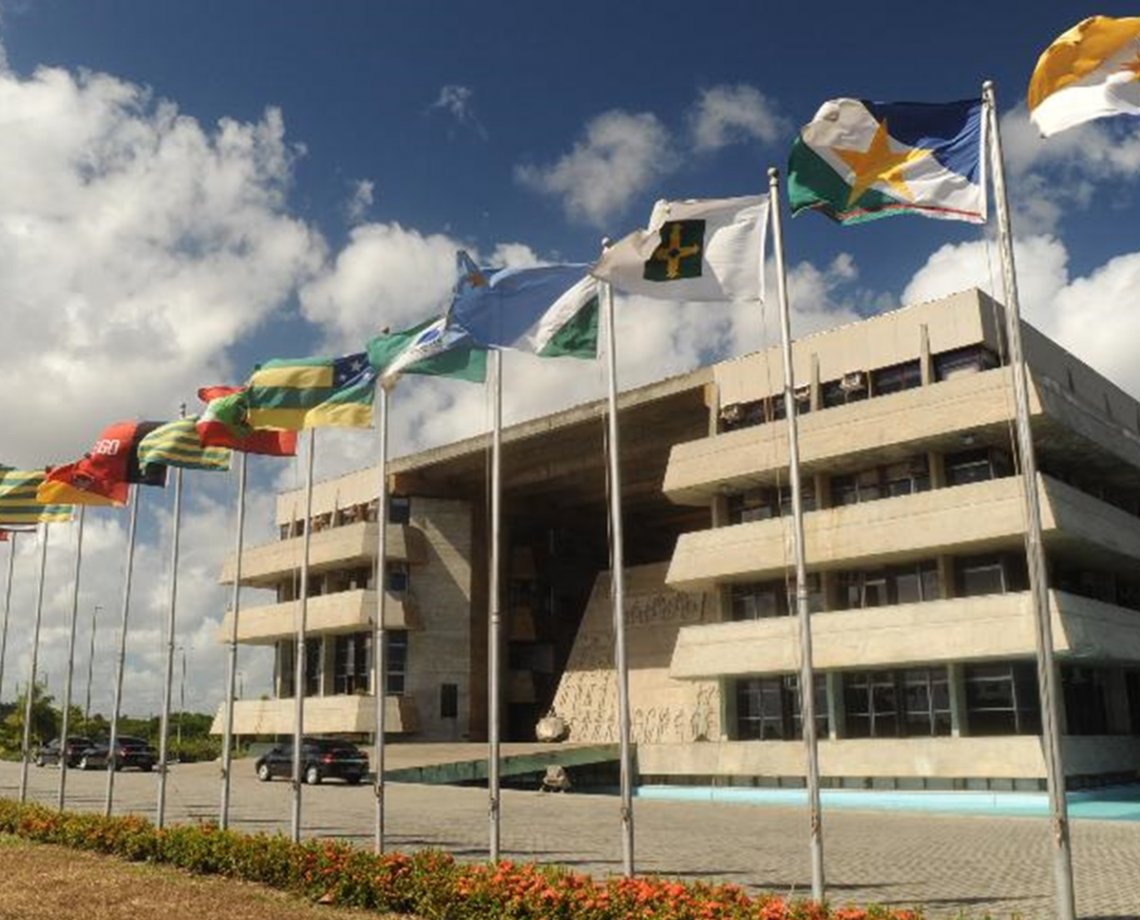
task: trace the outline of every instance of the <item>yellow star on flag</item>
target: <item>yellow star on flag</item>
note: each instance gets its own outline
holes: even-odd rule
[[[895,151],[890,148],[886,119],[878,124],[869,148],[863,151],[837,147],[832,149],[855,173],[847,204],[849,208],[858,200],[867,189],[880,182],[888,183],[899,196],[911,201],[913,196],[904,179],[903,173],[907,166],[930,155],[931,150],[919,148],[908,148],[902,151]]]

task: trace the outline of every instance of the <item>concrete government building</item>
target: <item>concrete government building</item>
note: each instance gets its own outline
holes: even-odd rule
[[[824,786],[1042,789],[1045,773],[1024,543],[1025,519],[1013,437],[1012,376],[1005,357],[1003,308],[973,289],[803,338],[794,344],[814,651],[820,765]],[[620,398],[632,727],[639,782],[800,785],[803,774],[794,589],[782,359],[776,347],[625,392]],[[1055,647],[1059,665],[1065,769],[1071,786],[1135,778],[1140,767],[1140,403],[1029,326],[1023,327]],[[603,403],[591,403],[513,426],[503,432],[504,740],[533,741],[535,722],[552,708],[569,724],[571,742],[616,742],[617,722],[609,591]],[[393,740],[479,740],[487,737],[488,435],[390,461],[391,503],[383,584],[388,596],[389,671],[383,699]],[[278,540],[243,552],[242,584],[276,591],[276,603],[241,610],[239,641],[275,648],[274,699],[238,701],[234,728],[239,735],[292,733],[294,693],[306,693],[305,730],[369,740],[375,717],[370,641],[378,588],[375,574],[377,469],[368,469],[317,484],[311,522],[298,491],[277,497]],[[305,687],[293,686],[294,618],[303,530],[312,528]],[[232,582],[232,558],[221,578]]]

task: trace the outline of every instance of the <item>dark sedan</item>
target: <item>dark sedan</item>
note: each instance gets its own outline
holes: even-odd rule
[[[157,760],[157,752],[144,739],[131,736],[118,736],[116,740],[116,748],[113,760],[115,771],[133,767],[145,772],[150,772],[154,767]],[[103,739],[94,743],[80,754],[78,764],[81,769],[99,769],[107,767],[109,758],[109,739]]]
[[[64,747],[67,766],[72,767],[77,766],[83,751],[91,747],[92,743],[91,739],[83,736],[69,736]],[[42,767],[49,764],[58,764],[61,759],[61,739],[57,738],[52,740],[38,749],[35,756],[36,765]]]
[[[316,738],[304,738],[302,745],[302,777],[307,784],[318,784],[329,778],[341,779],[350,784],[359,784],[368,771],[368,759],[366,754],[354,745],[342,740]],[[292,738],[280,743],[257,759],[255,766],[257,777],[264,782],[276,776],[292,777],[293,749]]]

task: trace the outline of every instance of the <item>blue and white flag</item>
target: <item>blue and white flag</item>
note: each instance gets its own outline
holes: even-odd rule
[[[793,215],[805,209],[817,210],[841,223],[855,223],[895,214],[916,213],[929,217],[980,223],[987,221],[984,157],[986,135],[981,100],[966,100],[948,103],[882,103],[846,98],[825,101],[811,122],[804,126],[790,153],[788,175],[789,201]]]
[[[523,268],[479,269],[461,252],[460,259],[462,276],[448,317],[451,324],[468,332],[483,347],[509,348],[545,357],[563,356],[593,358],[597,355],[598,321],[599,307],[596,280],[588,274],[590,266],[583,264],[563,264]]]

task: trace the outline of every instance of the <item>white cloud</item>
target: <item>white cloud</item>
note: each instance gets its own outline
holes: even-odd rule
[[[572,219],[604,227],[609,220],[619,214],[658,178],[672,169],[675,162],[669,133],[655,115],[648,113],[635,114],[613,109],[595,117],[586,125],[584,137],[575,144],[573,150],[547,166],[528,165],[516,167],[515,176],[522,184],[534,190],[560,199],[567,214]]]
[[[345,207],[346,217],[351,224],[358,224],[364,219],[374,202],[375,187],[373,180],[361,179],[354,183],[352,193]]]
[[[37,465],[70,459],[87,449],[103,422],[139,414],[166,417],[204,381],[227,377],[226,350],[276,310],[323,259],[324,243],[307,225],[285,213],[285,198],[297,149],[286,143],[281,113],[271,110],[253,124],[224,119],[209,131],[168,102],[153,102],[145,89],[104,74],[74,74],[45,67],[26,79],[5,71],[0,80],[0,256],[0,405],[7,431],[4,462]]]
[[[789,129],[788,121],[778,114],[774,103],[754,87],[746,84],[716,86],[702,91],[689,116],[689,125],[695,149],[699,151],[715,151],[731,144],[751,140],[773,143],[782,140]]]
[[[443,85],[435,102],[429,107],[429,111],[440,110],[451,116],[455,123],[470,129],[484,139],[488,136],[486,130],[475,114],[472,102],[475,93],[470,87],[456,84]]]
[[[1046,335],[1133,394],[1140,393],[1140,366],[1136,364],[1134,343],[1140,336],[1140,251],[1112,258],[1083,276],[1069,277],[1069,253],[1062,241],[1048,235],[1017,240],[1015,247],[1022,315]],[[902,295],[905,303],[929,300],[973,285],[992,292],[995,279],[997,300],[1004,300],[996,249],[983,241],[940,248],[916,274]]]

